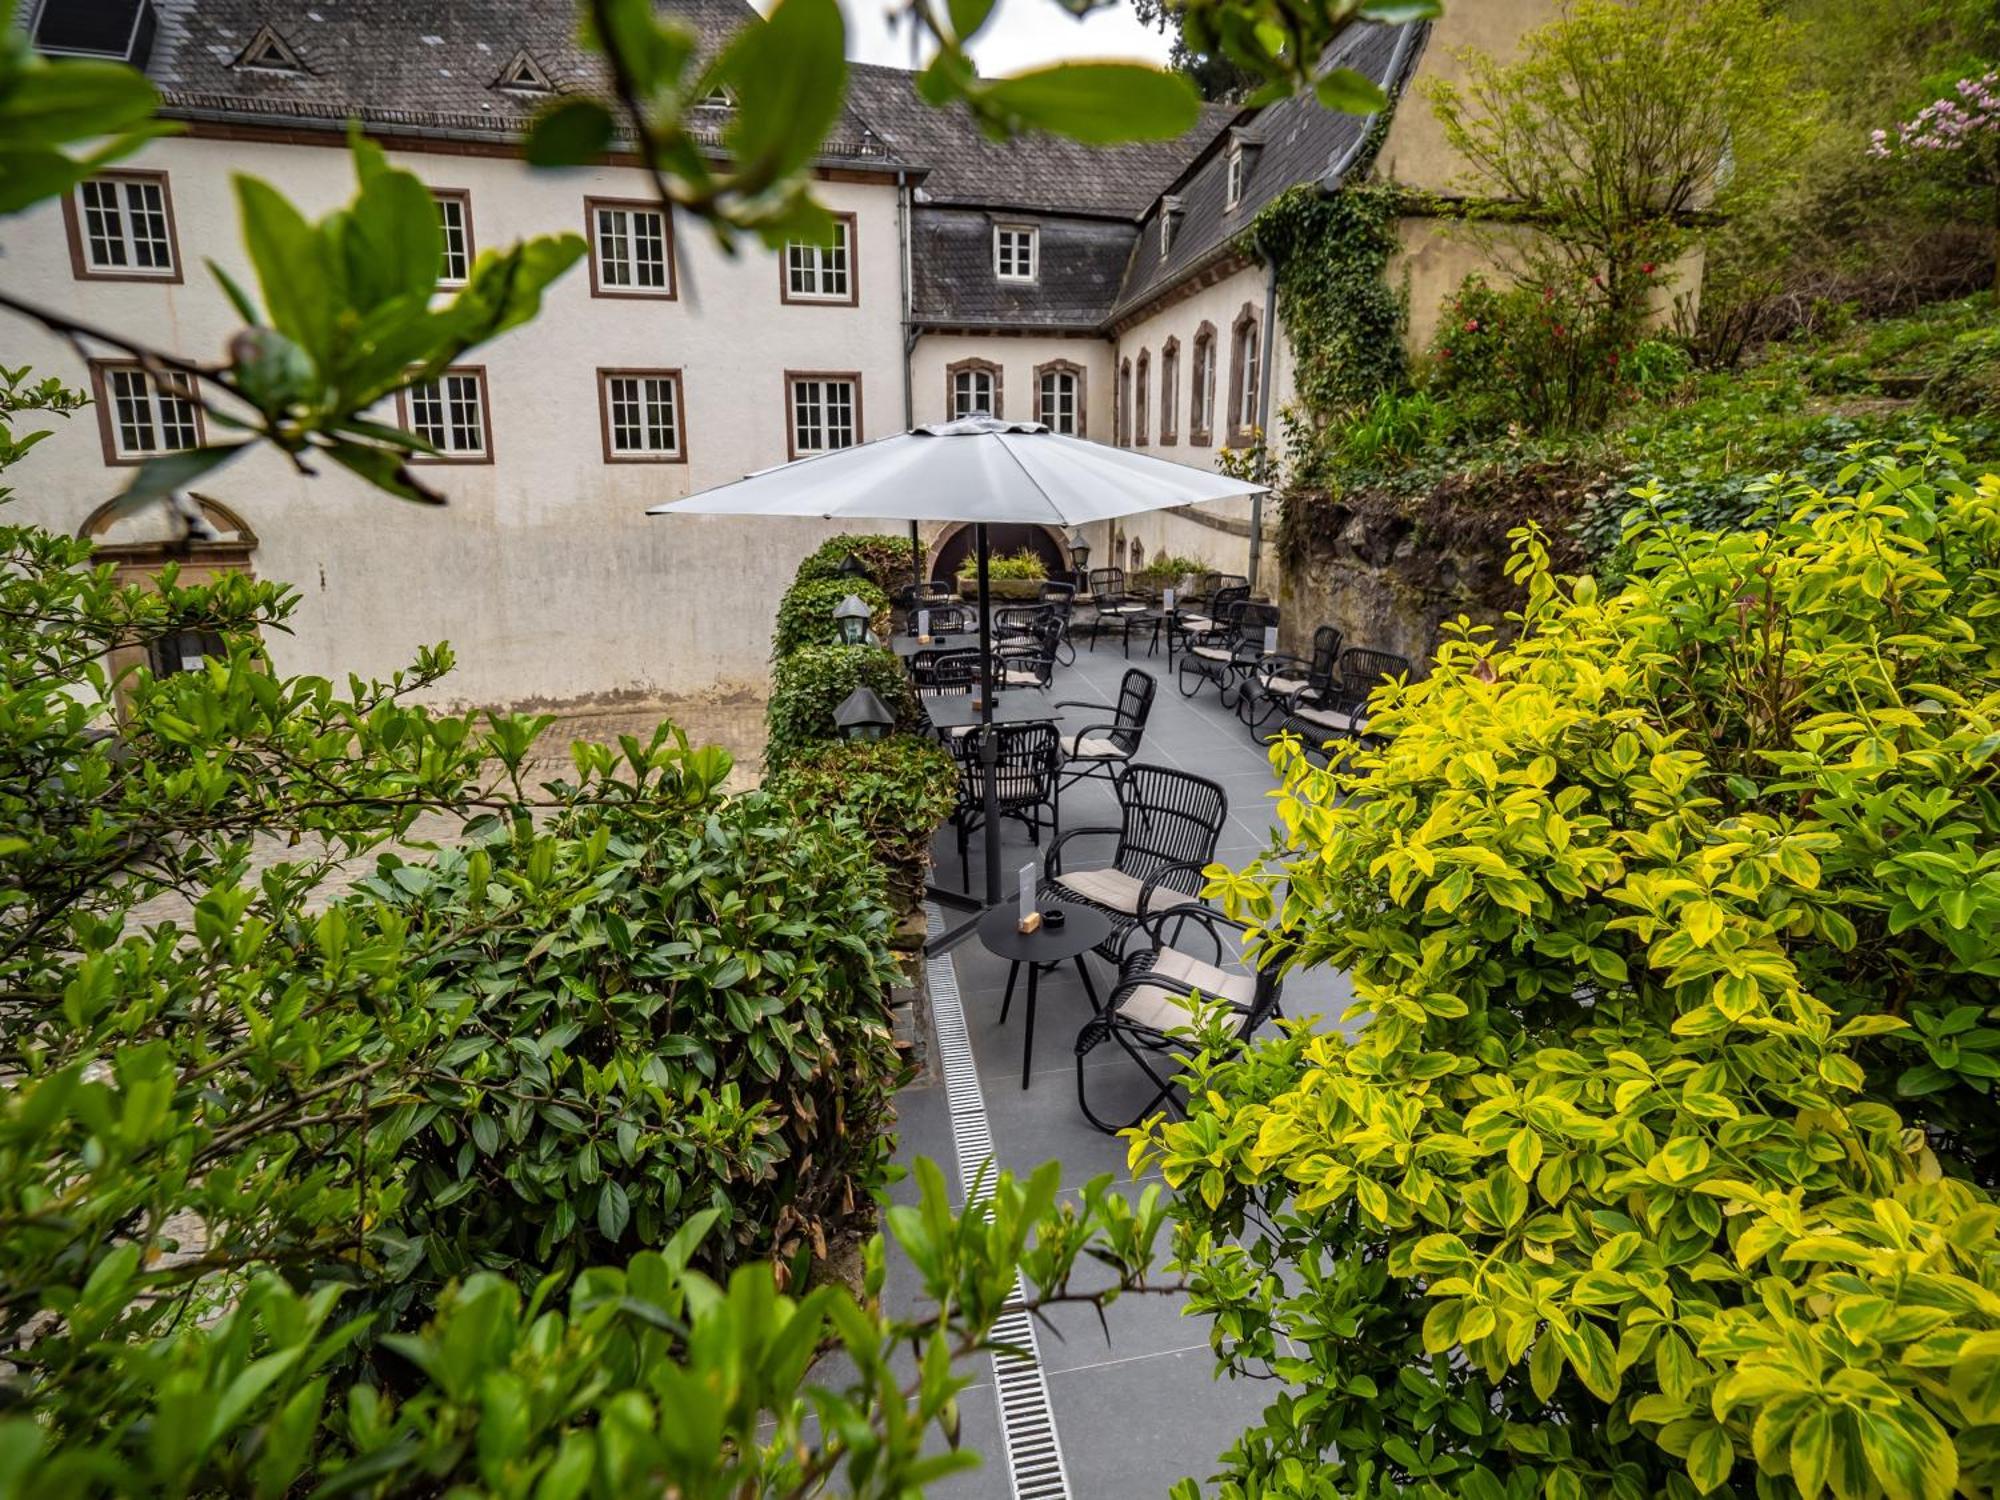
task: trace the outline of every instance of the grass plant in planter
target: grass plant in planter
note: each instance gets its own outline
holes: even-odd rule
[[[1039,599],[1042,583],[1047,579],[1046,564],[1032,549],[1024,548],[1014,553],[989,558],[988,581],[992,596],[997,599]],[[972,601],[977,593],[977,558],[970,557],[960,565],[958,580],[962,596]]]

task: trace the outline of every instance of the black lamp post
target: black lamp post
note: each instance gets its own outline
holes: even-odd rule
[[[1066,539],[1066,544],[1068,549],[1077,585],[1080,589],[1086,575],[1086,570],[1089,554],[1091,549],[1080,528],[1073,528]]]
[[[895,724],[893,714],[872,689],[862,685],[853,691],[835,710],[835,724],[842,738],[848,742],[863,743],[878,741],[886,737]]]
[[[871,611],[867,604],[854,594],[849,594],[834,608],[833,617],[842,643],[849,645],[860,645],[866,640],[872,615]]]

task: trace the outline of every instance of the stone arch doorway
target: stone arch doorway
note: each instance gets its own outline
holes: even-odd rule
[[[95,509],[78,528],[78,538],[94,543],[94,561],[111,563],[119,585],[146,585],[170,562],[178,565],[181,585],[206,584],[226,575],[254,576],[251,560],[259,542],[255,533],[235,511],[211,497],[191,493],[188,497],[198,509],[210,535],[198,538],[188,537],[186,523],[163,502],[128,511],[114,498]],[[220,639],[205,631],[183,631],[147,642],[117,647],[111,652],[106,667],[116,682],[137,666],[146,666],[157,676],[199,668],[206,656],[222,650]],[[118,694],[122,714],[124,692],[121,684]]]
[[[1009,523],[988,526],[989,549],[994,557],[1015,553],[1026,547],[1040,557],[1050,579],[1062,580],[1068,577],[1070,565],[1062,534],[1053,528],[1027,523]],[[930,550],[931,565],[927,576],[934,578],[954,578],[966,559],[974,556],[975,530],[971,524],[958,523],[944,532]]]

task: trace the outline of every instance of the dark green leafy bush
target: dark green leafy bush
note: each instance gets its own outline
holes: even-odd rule
[[[832,612],[851,593],[871,608],[871,630],[885,638],[890,626],[889,597],[869,579],[838,575],[797,581],[781,597],[774,630],[772,654],[774,659],[786,657],[803,645],[836,645],[840,639]]]
[[[1712,533],[1658,527],[1639,539],[1630,582],[1617,593],[1551,575],[1539,537],[1524,532],[1513,568],[1527,596],[1518,642],[1448,641],[1428,679],[1378,695],[1369,725],[1384,743],[1327,772],[1282,748],[1281,840],[1247,872],[1215,871],[1214,893],[1262,923],[1271,960],[1347,969],[1356,988],[1349,1032],[1295,1030],[1235,1060],[1199,1059],[1186,1121],[1157,1121],[1135,1155],[1179,1190],[1177,1248],[1230,1363],[1273,1371],[1293,1386],[1228,1458],[1224,1498],[1283,1493],[1305,1472],[1324,1494],[1505,1497],[1888,1496],[1938,1500],[2000,1488],[2000,1146],[2000,803],[1993,791],[2000,722],[2000,480],[1943,452],[1853,454],[1827,494],[1788,481],[1767,530]]]
[[[959,774],[952,758],[935,740],[906,733],[871,743],[851,744],[835,741],[809,747],[790,757],[783,770],[766,788],[792,805],[802,817],[850,817],[870,839],[900,909],[912,909],[921,898],[930,859],[932,837],[954,808]]]
[[[824,1256],[882,1180],[899,1063],[888,1033],[889,923],[880,876],[855,833],[765,794],[719,795],[731,762],[719,749],[693,750],[663,729],[650,746],[627,743],[623,768],[608,747],[577,747],[586,774],[548,828],[495,820],[470,845],[417,865],[390,859],[361,890],[397,914],[429,958],[416,970],[435,1010],[461,1018],[456,1039],[420,1071],[417,1101],[395,1122],[414,1172],[405,1218],[434,1284],[475,1269],[502,1270],[521,1284],[662,1245],[697,1210],[716,1213],[719,1263]]]
[[[857,687],[868,686],[892,712],[899,727],[908,728],[921,722],[921,710],[903,666],[892,653],[878,646],[805,646],[778,661],[774,669],[772,695],[767,708],[768,735],[765,764],[774,771],[783,769],[790,757],[811,745],[836,739],[835,710]]]
[[[1986,328],[1962,335],[1949,347],[1924,391],[1924,403],[1930,409],[1946,416],[2000,418],[2000,330]]]

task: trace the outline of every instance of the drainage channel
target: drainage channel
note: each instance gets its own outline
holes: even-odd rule
[[[1069,1500],[1071,1493],[1053,1417],[1033,1320],[1022,1305],[1023,1289],[1017,1278],[1014,1295],[993,1328],[993,1339],[1022,1353],[994,1353],[992,1357],[1003,1443],[1016,1500]],[[974,1192],[983,1192],[981,1171],[990,1174],[993,1143],[954,968],[948,955],[937,955],[926,962],[934,1025],[934,1042],[944,1078],[947,1105],[961,1185],[968,1209],[980,1206]],[[932,936],[942,931],[941,917],[935,907],[928,911]]]

